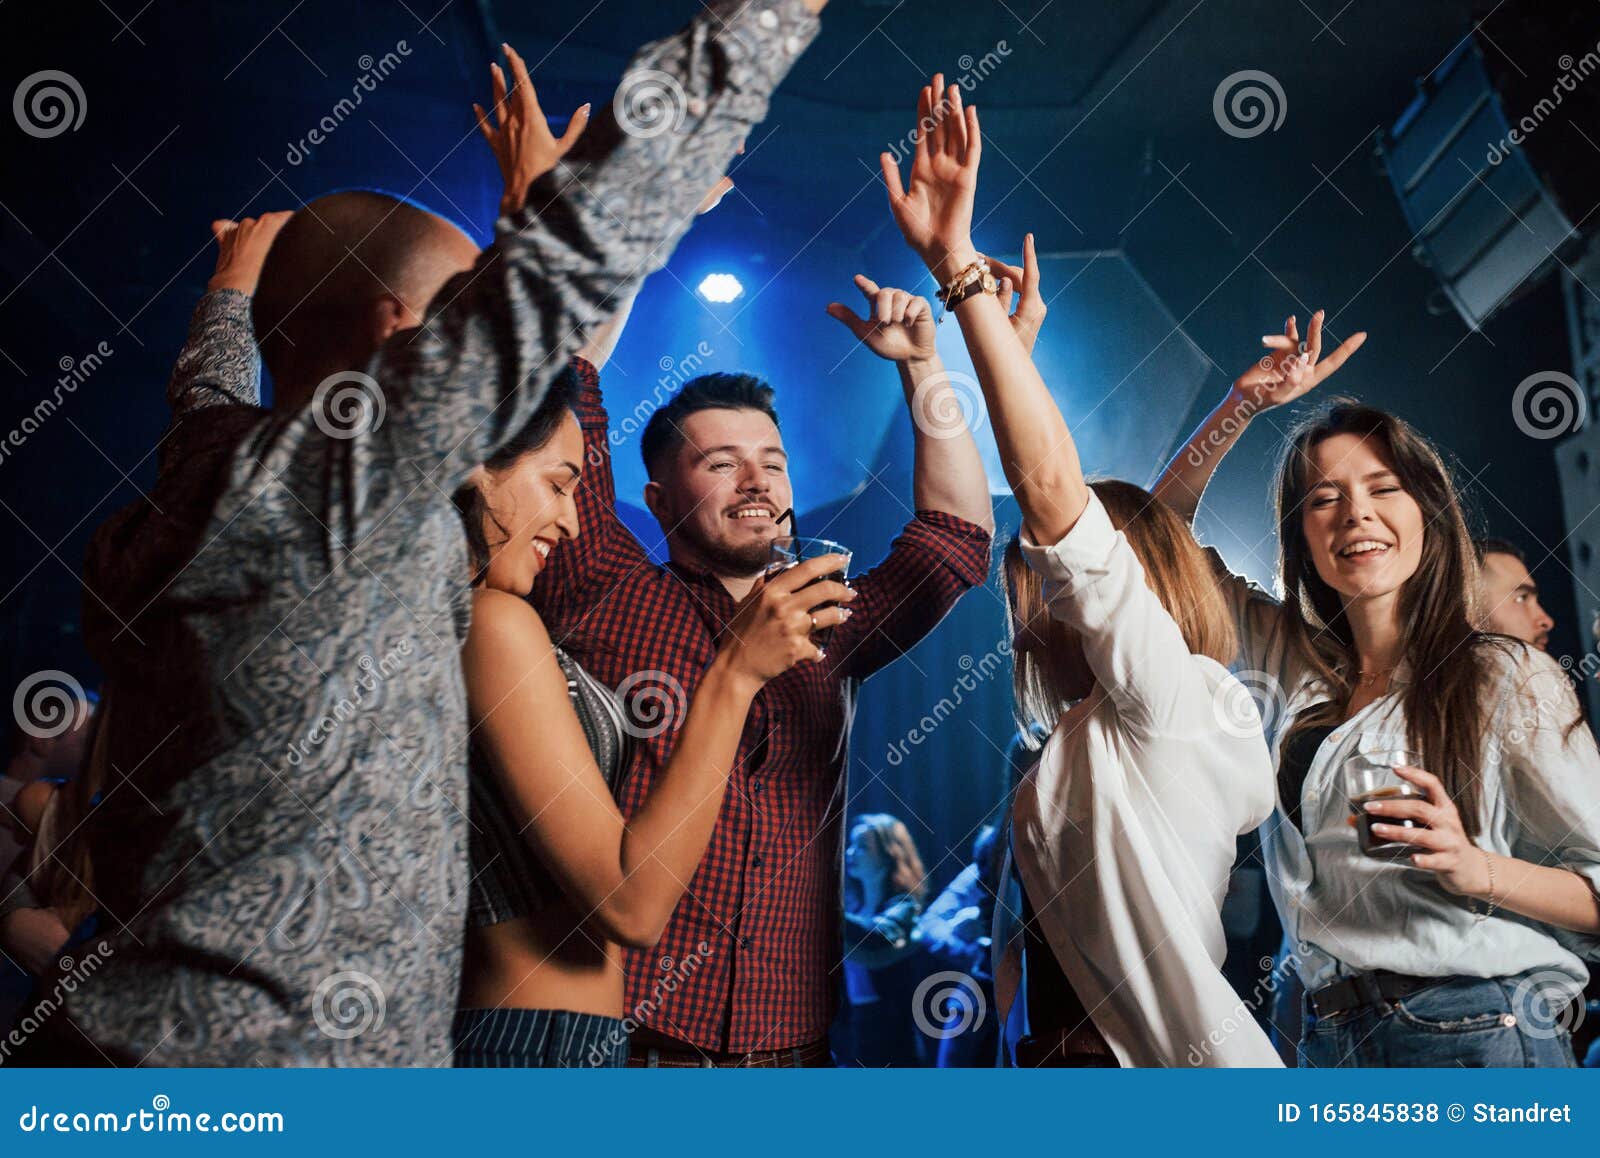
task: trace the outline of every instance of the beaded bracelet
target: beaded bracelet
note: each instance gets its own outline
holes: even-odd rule
[[[986,260],[978,259],[966,267],[943,288],[938,295],[945,310],[951,310],[969,297],[979,292],[992,293],[997,292],[998,284]]]
[[[1480,853],[1483,857],[1489,877],[1488,911],[1481,913],[1475,913],[1476,922],[1479,923],[1493,916],[1497,907],[1497,902],[1495,898],[1496,886],[1495,872],[1493,859],[1487,851],[1480,848]]]

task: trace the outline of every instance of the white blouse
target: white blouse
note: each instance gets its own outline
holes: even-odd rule
[[[1528,1017],[1549,1019],[1582,990],[1589,976],[1583,959],[1600,955],[1600,939],[1555,928],[1502,910],[1480,921],[1484,906],[1444,891],[1430,871],[1362,855],[1352,826],[1341,766],[1358,753],[1406,749],[1408,728],[1400,697],[1409,674],[1403,665],[1390,677],[1393,690],[1333,730],[1314,755],[1300,795],[1301,828],[1294,827],[1281,810],[1263,834],[1272,892],[1292,944],[1294,964],[1308,992],[1356,971],[1382,969],[1417,976],[1521,977],[1525,983],[1514,998]],[[1600,752],[1587,725],[1568,729],[1579,713],[1572,677],[1546,654],[1523,644],[1489,645],[1494,675],[1483,706],[1488,719],[1480,768],[1482,811],[1478,845],[1491,852],[1576,871],[1594,886],[1600,883]],[[1242,647],[1237,677],[1256,694],[1275,764],[1295,717],[1331,695],[1288,648],[1278,601],[1229,571],[1213,550],[1213,562],[1239,629]]]
[[[1043,578],[1052,616],[1077,632],[1097,683],[1094,692],[1062,716],[1035,769],[1019,787],[1013,811],[1016,862],[1042,931],[1096,1027],[1123,1066],[1279,1066],[1278,1054],[1220,970],[1226,952],[1220,910],[1233,865],[1238,835],[1256,828],[1273,809],[1272,767],[1258,726],[1238,727],[1223,705],[1236,704],[1242,693],[1220,663],[1190,653],[1179,628],[1147,585],[1142,567],[1123,534],[1115,530],[1097,496],[1069,533],[1048,549],[1023,541],[1024,558]]]

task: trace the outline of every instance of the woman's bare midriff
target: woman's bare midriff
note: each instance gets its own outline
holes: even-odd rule
[[[619,948],[579,920],[578,913],[561,903],[538,913],[492,925],[467,929],[460,1006],[466,1008],[552,1009],[614,1017],[623,1017],[624,979]]]

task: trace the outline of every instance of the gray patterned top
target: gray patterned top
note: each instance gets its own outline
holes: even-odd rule
[[[469,619],[468,558],[451,491],[526,421],[579,342],[578,324],[607,316],[610,302],[660,265],[818,24],[799,0],[713,0],[682,33],[647,46],[631,63],[619,93],[645,76],[678,95],[676,128],[627,134],[607,109],[564,163],[532,187],[528,210],[502,222],[476,267],[444,287],[421,330],[387,345],[368,368],[382,403],[352,431],[335,427],[330,406],[277,415],[260,409],[248,298],[226,291],[202,298],[168,393],[173,412],[154,490],[97,531],[85,571],[85,633],[109,679],[103,719],[111,774],[92,826],[96,892],[113,950],[67,1003],[75,1023],[109,1059],[162,1064],[448,1065],[467,896],[467,715],[457,654]]]

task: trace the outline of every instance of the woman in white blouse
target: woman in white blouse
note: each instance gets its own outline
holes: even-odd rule
[[[1600,940],[1600,754],[1580,718],[1571,679],[1549,656],[1515,640],[1474,632],[1475,561],[1458,497],[1441,457],[1421,435],[1393,415],[1344,400],[1308,420],[1289,439],[1277,485],[1280,604],[1216,563],[1241,636],[1244,679],[1268,691],[1267,735],[1276,759],[1280,810],[1265,839],[1274,894],[1307,995],[1301,1059],[1311,1065],[1571,1066],[1569,1003],[1580,996]],[[1302,347],[1294,318],[1175,458],[1155,492],[1191,519],[1214,467],[1254,414],[1299,397],[1333,372],[1365,339],[1358,333],[1322,362],[1320,312],[1313,317]],[[1370,806],[1374,838],[1398,846],[1396,859],[1376,859],[1360,850],[1343,769],[1352,756],[1396,763],[1390,753],[1407,750],[1422,757],[1394,771],[1416,796]]]
[[[1221,663],[1231,654],[1233,633],[1202,554],[1177,517],[1130,483],[1087,484],[1066,425],[1027,352],[1043,313],[1031,236],[1021,271],[1001,269],[1025,292],[1015,320],[994,292],[974,292],[953,305],[985,395],[1008,480],[1023,512],[1024,528],[1010,567],[1021,713],[1052,728],[1038,767],[1019,788],[1013,815],[1016,858],[1036,929],[1027,954],[1030,1032],[1020,1065],[1279,1065],[1270,1043],[1220,972],[1225,950],[1220,911],[1239,834],[1257,826],[1271,811],[1271,765],[1258,727],[1234,728],[1218,705],[1242,694]],[[918,146],[907,191],[889,154],[882,159],[895,222],[944,287],[985,263],[971,246],[970,225],[980,145],[976,111],[962,108],[959,89],[935,79],[920,100]]]

